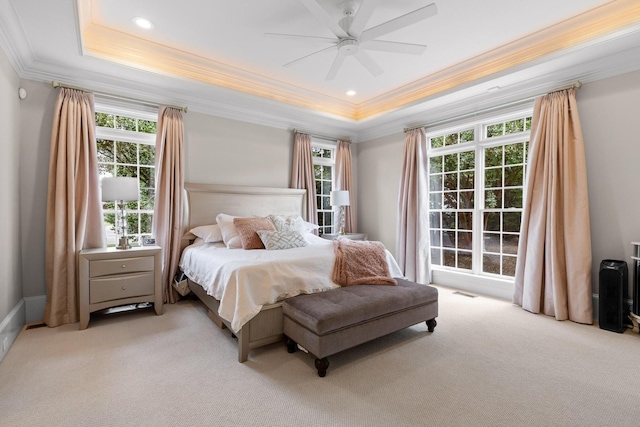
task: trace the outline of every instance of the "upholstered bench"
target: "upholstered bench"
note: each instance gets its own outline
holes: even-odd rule
[[[295,352],[298,343],[316,357],[315,365],[319,376],[324,377],[329,364],[327,357],[347,349],[418,323],[425,321],[429,332],[433,332],[438,314],[438,292],[436,288],[397,278],[397,285],[358,285],[338,288],[323,292],[293,297],[283,301],[283,329],[289,353]]]

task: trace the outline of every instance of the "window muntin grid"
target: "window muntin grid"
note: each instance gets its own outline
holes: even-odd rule
[[[477,274],[497,275],[506,278],[514,276],[524,196],[524,188],[531,118],[530,112],[461,126],[457,129],[427,135],[430,149],[429,158],[429,219],[432,265]]]
[[[334,186],[335,156],[335,147],[319,143],[312,142],[312,160],[314,168],[314,176],[316,188],[316,201],[318,225],[319,227],[318,231],[319,235],[333,233],[334,219],[333,208],[330,203],[330,194]]]
[[[505,276],[514,277],[517,258],[517,252],[524,195],[524,179],[528,149],[528,141],[523,141],[487,148],[485,149],[484,188],[484,204],[482,230],[482,272]]]
[[[136,245],[141,243],[143,237],[151,237],[155,194],[155,143],[156,121],[150,118],[148,114],[137,117],[133,114],[115,114],[102,110],[96,105],[96,127],[98,166],[100,178],[110,176],[135,177],[139,179],[140,197],[138,201],[128,202],[126,206],[127,214],[127,233],[131,244]],[[108,246],[115,246],[116,226],[116,213],[114,203],[103,203],[103,212]]]

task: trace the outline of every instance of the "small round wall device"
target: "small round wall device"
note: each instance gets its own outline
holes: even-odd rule
[[[25,99],[27,97],[27,93],[26,89],[22,88],[19,88],[18,94],[20,99]]]

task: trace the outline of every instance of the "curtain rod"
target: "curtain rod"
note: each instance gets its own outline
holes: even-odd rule
[[[329,136],[318,134],[313,133],[298,129],[291,130],[295,133],[309,134],[308,135],[319,139],[323,139],[333,141],[338,141],[338,140],[350,143],[352,142],[350,138],[342,138]]]
[[[80,91],[90,92],[101,96],[119,100],[133,101],[139,103],[145,104],[151,106],[157,107],[161,104],[146,101],[134,98],[111,94],[98,92],[83,88],[79,87],[70,86],[56,81],[51,81],[51,85],[55,88],[62,87],[69,89],[82,90]],[[188,107],[184,106],[179,106],[167,105],[167,107],[174,108],[186,113],[188,112]]]
[[[499,105],[500,106],[490,107],[480,110],[433,122],[429,123],[416,125],[408,128],[404,128],[404,133],[415,129],[426,127],[431,127],[456,121],[462,119],[476,116],[482,114],[509,107],[527,103],[536,99],[537,97],[564,90],[571,89],[579,89],[583,84],[579,81],[567,85],[542,94],[540,94],[523,99]]]

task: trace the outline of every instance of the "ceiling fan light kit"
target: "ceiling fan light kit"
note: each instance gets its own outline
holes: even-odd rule
[[[382,74],[383,70],[365,50],[385,51],[395,53],[419,55],[426,49],[426,45],[379,40],[377,38],[388,34],[427,19],[437,14],[437,5],[433,3],[368,29],[364,28],[381,0],[362,0],[356,14],[354,1],[346,1],[343,6],[343,17],[337,24],[316,0],[299,0],[314,15],[317,20],[334,32],[335,38],[319,37],[304,35],[269,33],[264,35],[271,37],[325,42],[332,43],[330,47],[319,50],[284,64],[287,67],[327,51],[337,50],[334,60],[324,80],[332,80],[337,74],[347,56],[352,56],[368,70],[371,75],[376,76]]]

